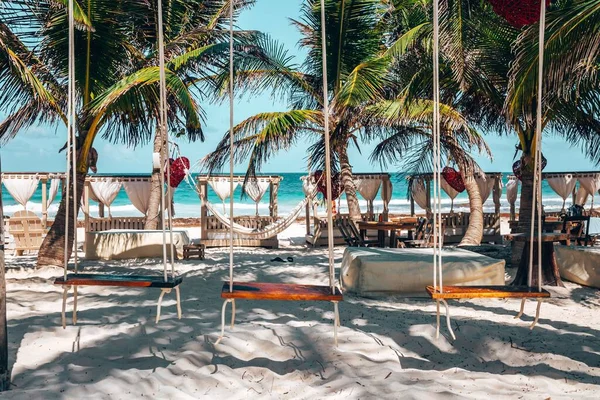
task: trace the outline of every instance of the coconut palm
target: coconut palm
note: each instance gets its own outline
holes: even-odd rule
[[[366,106],[383,98],[391,57],[381,57],[385,51],[381,21],[383,9],[381,0],[325,0],[327,43],[327,76],[330,107],[329,123],[331,134],[331,146],[335,161],[334,168],[339,170],[351,217],[355,219],[360,218],[360,210],[352,177],[352,168],[348,155],[348,147],[353,144],[358,146],[358,136],[363,127],[362,113]],[[236,75],[237,84],[243,89],[258,84],[259,88],[271,87],[287,97],[289,109],[285,111],[260,113],[249,118],[234,127],[236,161],[248,161],[247,178],[252,177],[272,155],[280,151],[286,150],[302,139],[313,142],[309,149],[309,168],[322,168],[324,160],[323,109],[322,82],[323,73],[322,62],[320,4],[319,0],[306,0],[301,8],[301,19],[291,21],[303,34],[299,44],[308,50],[308,56],[301,66],[294,65],[284,52],[280,65],[267,70],[248,71]],[[220,170],[229,158],[229,137],[227,133],[214,152],[205,157],[205,163],[210,171]]]
[[[77,159],[76,172],[77,187],[82,188],[88,169],[87,160],[95,138],[99,135],[113,142],[135,147],[150,141],[157,127],[159,102],[158,89],[159,74],[156,43],[157,3],[138,0],[89,0],[85,4],[75,1],[76,29],[75,33],[76,104]],[[0,107],[10,115],[0,124],[0,137],[6,141],[23,129],[37,123],[55,124],[66,119],[66,80],[68,61],[66,0],[56,1],[25,0],[17,2],[3,2],[0,9],[0,84],[3,88],[0,98]],[[224,67],[228,49],[225,26],[228,22],[228,0],[194,1],[164,0],[166,72],[168,99],[168,129],[184,132],[189,140],[202,139],[201,123],[203,114],[193,94],[205,95],[211,87],[198,84]],[[66,196],[63,196],[55,221],[39,252],[38,265],[61,265],[63,260]],[[252,53],[254,58],[259,52],[251,45],[255,32],[238,32],[236,48],[242,54]],[[76,202],[70,194],[71,210],[80,203],[81,189]],[[251,2],[240,0],[235,3],[238,10]],[[68,247],[72,247],[73,232],[70,231]]]
[[[600,123],[598,119],[600,112],[600,77],[598,73],[600,66],[600,1],[596,0],[555,1],[546,16],[542,125],[544,133],[563,136],[572,146],[581,146],[584,154],[592,161],[600,164]],[[523,231],[529,228],[531,221],[533,182],[533,155],[536,149],[536,109],[538,70],[538,23],[523,30],[515,42],[515,58],[509,73],[510,82],[505,105],[507,119],[517,134],[521,150],[522,182],[519,216],[519,228]],[[560,278],[549,271],[543,271],[545,283],[560,282]],[[527,271],[518,271],[515,284],[526,284]]]

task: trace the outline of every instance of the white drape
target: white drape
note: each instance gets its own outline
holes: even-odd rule
[[[580,185],[577,191],[576,196],[576,200],[575,202],[577,205],[584,206],[589,196],[589,193]]]
[[[453,212],[453,203],[459,192],[457,191],[449,185],[445,178],[442,177],[441,182],[440,180],[440,185],[443,191],[450,197],[451,201],[451,208],[450,212]]]
[[[110,206],[115,199],[122,186],[122,182],[112,181],[91,181],[90,184],[92,191],[98,200],[108,208],[109,219],[111,217]]]
[[[482,201],[482,204],[486,202],[486,201],[489,197],[493,189],[495,179],[491,177],[476,177],[476,182],[478,186]]]
[[[570,175],[563,175],[565,176],[547,178],[546,180],[550,186],[563,200],[562,210],[566,209],[565,208],[566,199],[571,195],[576,184],[577,179]]]
[[[595,193],[597,193],[600,188],[600,174],[596,174],[586,177],[580,177],[579,180],[581,186],[585,189],[588,194],[591,194],[592,198],[591,204],[591,208],[593,208],[594,202],[594,197]]]
[[[270,186],[270,181],[264,181],[258,180],[260,181],[251,181],[244,189],[246,193],[256,204],[256,214],[258,217],[259,213],[258,208],[258,204]]]
[[[314,193],[316,185],[313,183],[310,177],[302,177],[301,179],[303,183],[302,184],[302,189],[305,196],[306,197],[307,197],[312,193]]]
[[[7,178],[2,180],[6,188],[13,198],[20,204],[25,208],[27,203],[31,198],[35,192],[39,183],[39,178],[36,176],[29,176],[31,177],[15,178]]]
[[[417,179],[412,182],[411,189],[411,193],[414,200],[422,209],[427,210],[428,206],[427,201],[427,196],[426,192],[425,185],[422,179]]]
[[[381,185],[381,179],[361,179],[359,178],[354,180],[357,189],[360,194],[367,202],[367,211],[371,216],[374,212],[374,207],[373,202],[378,192]]]
[[[53,202],[58,192],[59,186],[61,180],[59,179],[51,179],[46,204],[46,208],[48,208]]]
[[[232,195],[231,190],[235,191],[239,183],[237,182],[233,182],[233,189],[231,189],[229,179],[222,179],[218,180],[209,180],[208,182],[209,184],[221,200],[222,200],[223,204],[224,213],[226,212],[225,208],[225,200]]]
[[[142,214],[147,215],[149,207],[149,203],[151,190],[151,181],[131,181],[129,182],[124,182],[123,185],[128,197],[131,202]]]
[[[514,205],[516,203],[518,192],[518,187],[519,183],[518,179],[510,179],[507,184],[506,187],[506,194],[507,200],[509,204]]]
[[[381,196],[383,203],[383,208],[384,208],[383,212],[387,214],[389,211],[389,204],[391,200],[392,196],[393,187],[392,182],[388,179],[389,180],[384,180],[382,185]]]

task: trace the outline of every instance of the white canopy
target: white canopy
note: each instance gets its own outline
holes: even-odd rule
[[[147,215],[149,207],[149,203],[151,188],[151,181],[125,181],[123,185],[128,197],[131,202],[142,214]]]
[[[48,208],[52,203],[56,197],[56,196],[58,192],[59,186],[61,179],[51,179],[50,184],[48,195],[46,203],[46,208]]]
[[[428,208],[427,199],[427,195],[424,183],[422,179],[417,179],[412,181],[411,192],[412,196],[415,201],[422,209],[427,210]]]
[[[453,212],[453,203],[459,192],[450,186],[444,177],[442,177],[440,184],[441,187],[444,192],[450,197],[451,201],[451,208],[450,212]]]
[[[507,200],[509,204],[514,205],[516,203],[518,192],[519,180],[514,178],[510,178],[506,186],[506,194]]]
[[[25,208],[27,203],[31,198],[35,192],[39,183],[39,178],[34,175],[29,176],[25,176],[18,178],[6,178],[2,180],[6,188],[13,198],[20,204]]]
[[[600,188],[600,174],[592,174],[594,175],[579,178],[580,185],[583,187],[588,194],[591,194],[592,198],[591,208],[593,208],[594,202],[594,197],[595,193],[597,193]]]
[[[367,202],[367,212],[372,216],[374,212],[373,202],[378,192],[381,185],[381,179],[370,179],[358,178],[354,180],[357,189],[360,194]]]
[[[110,208],[111,204],[115,199],[121,189],[122,183],[114,180],[104,180],[100,181],[91,181],[90,184],[92,191],[98,200],[108,208],[109,218],[111,217]]]
[[[495,179],[491,177],[485,177],[487,176],[479,177],[478,175],[475,179],[478,186],[479,190],[481,196],[482,204],[486,202],[492,192],[495,181]]]
[[[258,208],[258,204],[270,186],[270,182],[263,180],[258,180],[256,181],[252,181],[248,183],[244,189],[246,193],[256,204],[256,215],[259,216]]]
[[[570,174],[561,176],[554,177],[550,177],[546,179],[551,188],[563,199],[563,203],[562,208],[564,211],[565,207],[566,199],[570,196],[574,189],[577,182],[577,179]]]

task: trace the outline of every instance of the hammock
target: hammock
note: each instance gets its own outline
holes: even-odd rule
[[[311,197],[305,197],[286,217],[281,219],[274,223],[268,225],[261,230],[245,227],[237,223],[233,222],[233,231],[236,233],[241,235],[259,239],[266,239],[277,235],[289,227],[296,219]],[[204,201],[207,208],[218,220],[229,228],[232,222],[229,218],[221,213],[210,203],[210,202]]]

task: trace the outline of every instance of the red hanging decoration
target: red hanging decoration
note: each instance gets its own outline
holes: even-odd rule
[[[517,28],[533,24],[539,21],[541,0],[488,0],[492,5],[494,12],[505,19],[508,23]],[[550,5],[551,0],[546,0],[546,6]]]
[[[521,165],[521,160],[517,160],[513,165],[513,172],[515,176],[517,179],[522,180]],[[542,155],[542,170],[546,167],[547,163],[547,159]]]
[[[317,191],[323,194],[324,198],[327,199],[327,186],[324,172],[321,170],[316,170],[312,175],[317,183]],[[337,173],[332,176],[332,195],[334,201],[340,196],[342,192],[341,177],[339,173]]]
[[[458,171],[451,167],[446,166],[442,170],[441,174],[448,184],[451,187],[455,190],[460,193],[464,191],[465,187],[462,177]]]
[[[175,159],[169,158],[170,171],[170,175],[169,186],[176,189],[183,180],[189,171],[190,165],[189,159],[185,157],[179,157]],[[167,171],[164,172],[165,180],[167,180]]]

